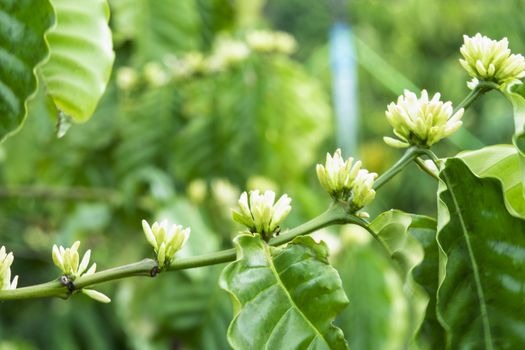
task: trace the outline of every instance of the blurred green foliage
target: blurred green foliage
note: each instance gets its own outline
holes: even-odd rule
[[[0,241],[16,254],[13,272],[19,275],[22,286],[58,277],[58,271],[51,264],[51,244],[69,244],[78,239],[93,250],[92,260],[102,269],[153,255],[141,234],[140,219],[165,218],[193,227],[192,237],[181,255],[195,255],[231,246],[231,236],[239,229],[228,218],[241,190],[256,186],[289,193],[294,200],[292,213],[285,226],[293,226],[321,212],[328,202],[314,176],[313,166],[335,147],[333,118],[330,97],[330,69],[327,46],[330,27],[337,20],[348,19],[355,33],[359,64],[360,156],[369,170],[381,172],[394,162],[398,154],[382,144],[381,136],[391,134],[384,117],[385,106],[403,91],[399,80],[380,76],[394,74],[430,92],[442,91],[444,98],[457,103],[467,94],[466,75],[457,63],[463,34],[481,33],[496,38],[508,36],[513,51],[525,53],[525,3],[521,1],[427,1],[423,0],[323,2],[312,0],[235,1],[231,0],[111,0],[111,25],[117,58],[111,82],[91,121],[73,127],[61,138],[56,138],[56,110],[44,94],[44,85],[30,104],[28,119],[19,133],[5,141],[0,147]],[[132,279],[101,287],[114,299],[110,305],[99,305],[80,295],[69,300],[32,300],[0,304],[0,349],[110,349],[114,348],[155,349],[227,349],[226,329],[232,315],[228,297],[216,285],[221,266],[162,275],[154,279]],[[117,88],[116,77],[120,66],[142,71],[149,62],[163,63],[171,56],[196,51],[209,55],[220,37],[242,38],[247,30],[257,28],[279,29],[294,34],[300,48],[293,57],[275,53],[255,54],[239,64],[221,72],[200,75],[161,86],[142,85],[130,91]],[[372,244],[352,245],[338,242],[349,250],[338,257],[344,281],[374,287],[388,285],[387,294],[376,295],[379,304],[410,303],[400,291],[402,281],[390,278],[393,267],[376,254]],[[413,166],[382,189],[369,213],[374,214],[394,206],[407,211],[435,214],[434,191],[422,191],[426,187],[434,188],[436,184]],[[466,127],[484,144],[508,141],[512,132],[511,107],[493,92],[473,106],[464,119]],[[437,152],[446,155],[473,145],[473,139],[464,136],[439,146]],[[358,324],[347,311],[341,317],[344,331],[370,327],[385,315],[371,315],[368,323]],[[357,349],[395,348],[376,342],[366,342],[365,335],[347,334]],[[364,274],[361,266],[381,275],[375,280]],[[396,333],[395,324],[388,323],[387,333]],[[349,299],[357,298],[359,291],[349,290]],[[383,308],[394,315],[407,311]],[[372,65],[366,59],[373,54],[378,58]]]

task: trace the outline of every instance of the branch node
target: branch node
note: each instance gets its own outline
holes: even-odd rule
[[[64,275],[60,277],[60,283],[66,287],[67,287],[68,291],[68,295],[72,295],[76,288],[72,280],[71,280],[65,275]]]
[[[150,277],[155,277],[159,272],[159,268],[158,266],[154,266],[150,271]]]

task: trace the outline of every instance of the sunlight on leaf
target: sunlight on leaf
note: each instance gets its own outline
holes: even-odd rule
[[[456,157],[464,161],[471,171],[477,176],[483,178],[495,178],[499,180],[503,186],[505,203],[510,213],[515,216],[525,219],[525,198],[523,194],[523,183],[521,180],[520,158],[517,149],[511,145],[495,145],[472,151],[461,152]]]
[[[52,0],[52,4],[55,10],[57,18],[57,24],[46,36],[49,45],[50,55],[49,61],[41,68],[44,82],[58,109],[70,116],[77,122],[84,122],[92,116],[109,80],[114,59],[111,36],[111,32],[108,25],[109,15],[109,8],[105,0]]]
[[[449,348],[519,349],[525,347],[525,338],[523,330],[525,310],[525,267],[523,258],[525,249],[525,221],[511,216],[504,205],[501,184],[497,179],[478,179],[461,160],[452,158],[447,160],[439,176],[443,181],[439,187],[438,224],[438,242],[440,249],[440,274],[437,301],[438,318],[447,331],[447,344]]]

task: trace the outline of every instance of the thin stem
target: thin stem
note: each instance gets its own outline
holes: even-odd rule
[[[412,146],[407,149],[403,156],[391,167],[377,179],[374,183],[374,189],[377,190],[391,179],[410,163],[415,158],[422,153],[422,149],[416,146]]]
[[[459,109],[464,108],[465,110],[469,108],[472,103],[480,96],[485,93],[493,89],[498,89],[499,87],[498,85],[492,82],[484,82],[482,81],[472,90],[470,92],[454,109],[453,114],[455,114]]]
[[[145,259],[138,262],[133,263],[109,269],[105,270],[89,275],[80,277],[74,281],[74,286],[75,290],[79,290],[85,287],[109,281],[136,276],[151,276],[156,274],[157,262],[152,259]]]
[[[386,244],[383,239],[379,237],[377,233],[371,229],[369,224],[366,220],[356,217],[354,217],[354,223],[362,227],[368,231],[373,237],[383,248],[390,258],[392,256],[392,252],[388,246]]]
[[[105,270],[86,276],[81,276],[72,283],[68,285],[58,280],[32,286],[24,287],[12,290],[6,290],[0,291],[0,301],[9,300],[48,297],[55,297],[66,298],[84,288],[105,282],[136,276],[155,276],[158,272],[158,266],[156,261],[152,259],[145,259],[141,261]],[[268,243],[275,246],[284,244],[292,240],[298,236],[308,234],[321,228],[335,224],[356,223],[356,217],[347,213],[342,205],[334,204],[328,210],[311,220],[297,227],[287,231],[273,239]],[[235,248],[193,257],[176,259],[170,266],[168,270],[173,271],[212,265],[223,263],[235,260],[236,256]]]
[[[481,89],[477,87],[475,89],[470,91],[470,92],[455,108],[453,112],[453,114],[454,114],[462,108],[466,109],[483,93]]]
[[[70,295],[68,288],[58,280],[54,280],[46,283],[10,290],[4,290],[0,291],[0,301],[7,300],[13,300],[34,298],[53,297],[66,298]]]
[[[423,149],[422,148],[421,153],[425,155],[434,162],[434,163],[439,170],[439,158],[429,149]]]
[[[332,225],[349,223],[353,221],[353,216],[346,212],[342,205],[335,203],[331,205],[329,209],[315,218],[297,227],[287,231],[274,238],[269,241],[269,244],[276,246],[284,244],[294,239],[295,237],[313,232],[321,228]]]
[[[18,187],[7,187],[0,188],[0,198],[9,198],[13,197],[20,198],[37,198],[55,200],[98,200],[114,202],[118,202],[120,197],[119,193],[110,189],[104,188],[74,187],[63,188],[59,187],[27,186],[22,186]]]

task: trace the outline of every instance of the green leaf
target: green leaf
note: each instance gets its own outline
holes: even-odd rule
[[[518,93],[511,90],[512,86],[510,86],[503,89],[503,94],[509,99],[513,106],[514,120],[515,128],[515,132],[513,138],[513,145],[517,148],[520,160],[521,174],[521,183],[525,185],[525,97]],[[525,198],[525,187],[522,187],[522,194]]]
[[[515,133],[514,137],[521,139],[518,147],[522,152],[525,152],[525,144],[521,143],[521,142],[525,142],[525,97],[512,89],[517,85],[512,85],[510,86],[506,86],[502,91],[507,98],[512,103],[514,115]]]
[[[204,44],[203,51],[207,51],[211,47],[215,35],[222,32],[235,31],[234,27],[237,14],[236,7],[236,3],[226,0],[198,0],[197,3],[199,8],[197,12],[201,15],[202,24],[200,31],[202,35]]]
[[[525,221],[511,216],[505,206],[500,183],[494,179],[481,179],[472,174],[462,160],[451,158],[446,161],[445,166],[440,175],[442,182],[439,189],[438,224],[438,242],[440,249],[440,274],[437,301],[438,318],[447,331],[447,347],[454,349],[525,349],[525,258]]]
[[[336,258],[335,266],[340,273],[346,291],[351,302],[338,319],[338,323],[349,338],[350,348],[375,350],[384,349],[404,349],[416,347],[415,336],[422,324],[428,300],[424,288],[413,281],[423,262],[423,249],[418,241],[421,235],[423,239],[435,238],[436,222],[432,218],[409,214],[396,210],[390,210],[379,215],[370,225],[383,244],[371,239],[370,234],[363,229],[352,225],[343,231],[342,235],[345,245]],[[416,345],[429,343],[425,338],[422,343],[419,338]],[[437,286],[437,269],[433,275]]]
[[[189,181],[197,177],[225,177],[239,183],[245,183],[247,179],[255,174],[266,176],[276,182],[292,186],[304,177],[305,170],[318,160],[318,150],[324,140],[330,133],[332,120],[329,99],[317,80],[308,75],[299,64],[281,55],[254,56],[250,60],[230,70],[182,84],[178,90],[182,98],[183,124],[175,137],[171,136],[174,141],[171,171],[179,178]],[[186,154],[192,154],[189,160]]]
[[[27,100],[36,92],[37,82],[34,72],[36,67],[47,55],[48,50],[44,38],[44,33],[53,24],[54,16],[52,8],[47,0],[9,0],[0,2],[0,131],[0,141],[11,133],[15,132],[22,124],[27,114]]]
[[[108,25],[109,15],[109,9],[105,0],[52,0],[52,4],[55,10],[57,18],[57,24],[46,36],[49,45],[50,55],[49,61],[41,67],[44,82],[58,109],[62,111],[76,122],[84,122],[91,117],[105,89],[109,79],[114,59],[114,53],[112,47],[111,31]]]
[[[349,306],[338,316],[336,324],[341,328],[347,337],[351,349],[370,350],[404,350],[411,335],[409,330],[410,316],[410,302],[403,290],[403,281],[393,261],[376,241],[372,239],[369,233],[359,226],[350,225],[343,229],[342,236],[344,244],[339,254],[335,257],[334,266],[340,274],[344,288],[350,301]]]
[[[479,150],[464,152],[459,153],[456,157],[463,160],[472,172],[477,176],[483,178],[496,178],[501,182],[504,193],[505,204],[512,215],[525,219],[525,198],[523,194],[523,183],[521,178],[520,157],[516,148],[511,145],[496,145],[483,148]]]
[[[248,235],[239,235],[234,240],[238,253],[238,259],[226,267],[221,275],[220,286],[230,293],[234,304],[235,316],[228,330],[228,338],[231,346],[235,349],[347,349],[342,331],[331,323],[348,303],[337,271],[330,266],[327,260],[327,248],[324,243],[318,244],[310,237],[299,237],[285,247],[276,248],[268,246],[261,238]]]
[[[167,148],[177,152],[170,144],[174,138],[173,134],[177,129],[177,122],[174,118],[178,105],[176,92],[166,87],[147,89],[138,96],[122,100],[119,112],[119,130],[121,137],[120,142],[116,145],[114,153],[116,173],[126,177],[132,176],[138,170],[155,162],[161,155],[166,158],[165,162],[172,159],[173,155],[169,152],[164,152]],[[181,167],[185,167],[184,163]]]
[[[412,222],[409,229],[410,234],[417,239],[424,249],[424,260],[414,269],[413,274],[415,282],[422,286],[425,290],[429,298],[424,320],[421,326],[417,339],[417,343],[424,349],[441,349],[445,348],[445,336],[444,329],[438,321],[436,311],[436,298],[438,286],[439,270],[439,250],[436,239],[437,229],[437,224],[435,219],[418,215],[412,215]]]
[[[137,349],[151,348],[168,349],[175,338],[179,341],[184,348],[193,349],[220,350],[228,348],[228,343],[226,338],[227,328],[232,316],[230,304],[227,294],[220,290],[217,282],[221,271],[220,266],[203,268],[205,278],[197,281],[183,274],[171,274],[148,281],[127,280],[120,285],[115,300],[116,310],[131,345]]]
[[[305,170],[317,160],[319,154],[318,150],[323,140],[331,133],[332,115],[328,97],[322,88],[320,82],[308,75],[300,65],[288,58],[276,56],[262,61],[258,68],[258,75],[263,88],[258,97],[257,105],[260,110],[256,128],[262,149],[262,154],[270,154],[277,155],[265,163],[265,173],[275,178],[275,168],[281,169],[278,182],[293,182],[294,178],[302,177]],[[289,160],[294,159],[293,165]]]
[[[201,24],[198,11],[197,0],[165,0],[161,1],[141,0],[112,0],[111,4],[114,14],[115,39],[117,43],[132,39],[135,50],[133,56],[139,65],[152,60],[160,61],[167,55],[179,54],[186,51],[199,50],[201,43]]]
[[[390,253],[393,260],[397,263],[404,285],[404,291],[410,301],[410,328],[409,337],[406,343],[411,343],[423,320],[428,302],[428,297],[422,287],[415,282],[412,275],[414,268],[420,264],[423,260],[424,252],[420,243],[410,234],[409,230],[412,224],[414,216],[397,210],[390,210],[379,215],[369,226],[385,244]]]

